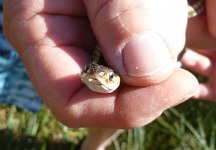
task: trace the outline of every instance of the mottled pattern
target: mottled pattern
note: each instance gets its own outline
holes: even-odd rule
[[[15,105],[21,108],[32,112],[36,112],[41,108],[42,102],[34,90],[30,80],[29,79],[23,64],[20,59],[18,55],[13,49],[5,38],[2,31],[2,26],[3,22],[2,17],[2,0],[0,0],[0,103],[5,103]]]
[[[87,87],[93,91],[101,93],[110,93],[116,90],[120,84],[120,77],[111,69],[104,66],[98,64],[94,61],[88,64],[82,69],[80,73],[80,77],[82,81]]]

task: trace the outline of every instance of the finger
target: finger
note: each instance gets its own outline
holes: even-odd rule
[[[175,1],[167,0],[162,2],[154,0],[150,1],[146,0],[141,0],[135,1],[127,0],[123,1],[119,0],[115,1],[97,1],[99,0],[89,1],[85,0],[84,2],[95,34],[100,45],[104,56],[110,66],[114,68],[122,77],[125,83],[132,85],[145,85],[159,82],[167,78],[171,74],[174,69],[174,61],[176,58],[178,53],[182,50],[184,43],[184,37],[187,14],[187,6],[186,1]]]
[[[216,39],[216,19],[215,15],[216,11],[215,12],[216,5],[216,1],[214,0],[206,0],[206,9],[207,13],[208,27],[211,35]]]
[[[117,92],[109,94],[98,94],[89,90],[85,87],[80,90],[73,95],[70,102],[66,108],[61,108],[61,105],[51,105],[51,107],[58,119],[68,126],[73,127],[78,127],[82,126],[87,127],[101,127],[124,128],[128,128],[141,126],[146,124],[152,121],[158,117],[164,110],[180,103],[184,101],[193,95],[197,89],[198,83],[196,79],[193,75],[186,71],[181,69],[176,69],[170,78],[160,84],[152,86],[146,87],[140,87],[124,86]]]
[[[94,36],[90,28],[88,21],[82,17],[66,16],[46,14],[40,14],[39,12],[29,13],[29,10],[35,5],[23,5],[26,3],[17,1],[16,5],[10,5],[6,2],[4,6],[6,9],[10,8],[10,11],[4,11],[5,25],[4,31],[6,31],[8,39],[19,53],[35,86],[45,103],[51,102],[47,96],[53,94],[56,101],[60,99],[65,99],[64,101],[56,102],[54,103],[66,103],[72,93],[79,89],[83,85],[79,77],[80,68],[86,64],[90,60],[88,54],[81,47],[87,48],[92,47],[95,41]],[[22,9],[19,13],[15,14],[15,10],[19,10]],[[58,84],[54,81],[59,80]],[[49,86],[53,87],[50,90]]]
[[[28,9],[29,13],[37,13],[35,12],[54,14],[69,15],[82,16],[86,16],[86,10],[83,1],[79,0],[60,0],[62,1],[56,0],[36,0],[38,1],[32,0],[27,0],[29,1],[21,0],[16,0],[12,1],[8,0],[4,0],[4,5],[9,6],[4,8],[4,11],[12,11],[9,9],[17,5],[21,5],[25,7],[17,7],[16,11],[12,12],[15,13],[23,11],[26,11],[26,7]]]
[[[204,12],[196,17],[189,19],[188,22],[186,33],[186,46],[192,49],[203,49],[214,50],[216,46],[215,37],[215,27],[214,23],[215,17],[213,14],[215,14],[215,9],[214,5],[215,1],[213,0],[206,0],[206,8]]]
[[[93,34],[89,23],[87,18],[81,17],[76,17],[72,15],[68,15],[50,14],[45,14],[38,12],[28,13],[30,8],[35,6],[31,5],[27,6],[22,3],[17,2],[19,3],[12,7],[6,3],[4,6],[6,11],[4,13],[4,30],[9,41],[14,46],[16,50],[26,50],[33,49],[33,46],[42,45],[49,45],[50,47],[63,46],[72,46],[81,47],[85,49],[88,49],[93,46],[95,42],[95,38]],[[23,10],[19,12],[13,11],[21,9]],[[12,8],[9,10],[7,9]]]
[[[204,55],[198,53],[189,49],[188,48],[181,59],[181,63],[182,62],[184,67],[199,74],[206,76],[210,76],[213,71],[213,64],[210,59],[211,58],[209,58]]]
[[[200,84],[199,87],[199,91],[198,89],[197,93],[192,97],[196,99],[208,100],[212,101],[216,101],[216,100],[213,93],[214,93],[213,88],[210,84]]]

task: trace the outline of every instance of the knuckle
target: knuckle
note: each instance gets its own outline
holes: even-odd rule
[[[137,128],[145,125],[151,122],[161,115],[162,112],[157,112],[157,113],[149,115],[143,115],[139,116],[135,115],[127,115],[121,118],[122,124],[123,124],[125,128]]]

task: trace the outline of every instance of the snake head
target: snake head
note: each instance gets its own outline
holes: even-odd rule
[[[107,67],[100,65],[97,64],[93,62],[91,63],[90,63],[83,68],[80,73],[80,77],[82,81],[87,87],[96,92],[105,93],[110,93],[117,89],[120,84],[120,77],[111,69]]]

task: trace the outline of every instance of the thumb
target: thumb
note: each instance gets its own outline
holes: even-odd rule
[[[185,31],[187,19],[187,5],[186,1],[170,0],[159,1],[155,0],[136,0],[138,1],[128,0],[103,1],[97,0],[84,0],[88,15],[94,32],[102,51],[104,57],[110,66],[120,75],[124,82],[130,85],[141,86],[158,83],[166,79],[173,71],[175,67],[175,63],[178,53],[183,49],[185,40]]]

